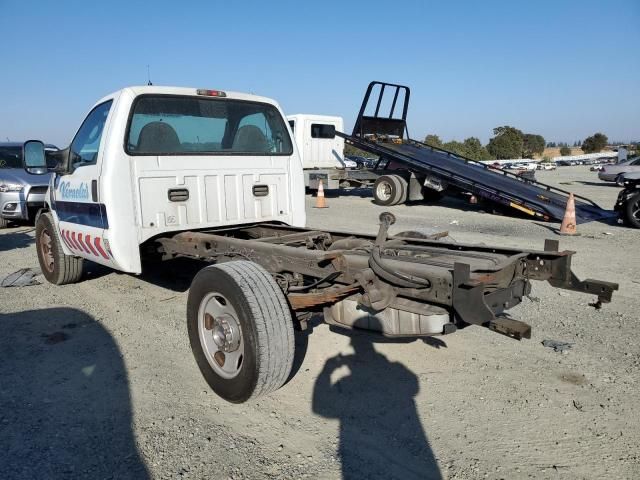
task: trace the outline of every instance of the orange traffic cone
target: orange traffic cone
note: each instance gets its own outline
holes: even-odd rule
[[[316,204],[313,208],[328,208],[328,205],[326,203],[325,199],[323,183],[321,179],[320,178],[319,182],[316,199]]]
[[[560,232],[561,235],[576,235],[577,233],[576,223],[575,202],[573,193],[570,193],[567,203],[564,217],[561,225]]]

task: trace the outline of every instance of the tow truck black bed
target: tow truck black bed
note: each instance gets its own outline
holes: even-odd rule
[[[410,91],[408,87],[372,81],[368,88],[352,134],[337,133],[351,145],[379,156],[379,163],[393,164],[400,168],[436,177],[446,183],[449,188],[464,192],[469,192],[488,201],[504,205],[545,220],[562,220],[570,192],[543,183],[525,179],[506,171],[498,171],[482,163],[461,156],[408,138],[406,119]],[[575,195],[577,223],[587,222],[614,216],[614,212],[606,210],[587,198]],[[394,95],[389,114],[385,116],[380,115],[380,110],[386,90]],[[372,91],[378,84],[380,88],[375,110],[372,115],[365,115]],[[404,98],[404,106],[401,118],[394,118],[394,111],[401,92]]]

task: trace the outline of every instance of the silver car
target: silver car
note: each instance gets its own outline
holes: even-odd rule
[[[618,185],[623,186],[622,177],[625,173],[634,172],[640,172],[640,157],[635,157],[616,164],[606,165],[599,171],[598,176],[601,180],[612,182],[616,182]]]
[[[22,158],[22,152],[23,144],[16,142],[0,143],[0,228],[6,228],[9,221],[15,220],[19,221],[32,220],[37,212],[44,204],[45,195],[49,184],[50,174],[40,175],[27,173],[24,168]],[[58,149],[53,145],[46,145],[46,149],[50,151]]]

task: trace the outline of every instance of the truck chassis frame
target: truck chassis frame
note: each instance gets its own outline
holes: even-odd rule
[[[387,238],[388,227],[396,221],[392,214],[380,214],[380,228],[377,236],[297,228],[276,224],[258,224],[211,230],[181,232],[173,236],[157,239],[164,260],[182,256],[216,263],[242,259],[258,263],[273,275],[296,313],[320,311],[348,297],[356,299],[361,307],[379,312],[389,307],[422,313],[435,306],[446,309],[451,319],[440,333],[446,334],[471,324],[479,325],[517,339],[530,338],[530,326],[505,315],[506,310],[520,303],[531,291],[530,280],[548,281],[554,287],[596,295],[595,308],[610,301],[617,284],[596,280],[579,280],[571,270],[572,251],[559,251],[559,241],[547,240],[543,251],[452,243],[439,240],[438,235],[422,238],[403,235]],[[298,315],[302,327],[306,327],[303,315]]]

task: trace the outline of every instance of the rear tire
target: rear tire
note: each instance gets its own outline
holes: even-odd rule
[[[397,175],[382,175],[376,179],[373,188],[373,194],[375,203],[384,206],[392,206],[405,201],[407,197],[407,182],[401,177]]]
[[[393,177],[394,182],[398,185],[397,192],[393,205],[402,204],[406,203],[408,196],[408,183],[403,176],[395,175]]]
[[[628,226],[635,228],[640,228],[640,192],[633,195],[626,200],[624,207],[624,223]]]
[[[206,267],[195,276],[189,291],[187,310],[187,327],[192,351],[199,369],[212,390],[225,400],[234,403],[242,403],[277,390],[287,381],[292,368],[294,356],[294,338],[293,323],[288,303],[280,287],[263,267],[248,261],[235,261],[219,265]]]
[[[57,285],[61,285],[79,282],[82,275],[83,258],[72,256],[64,254],[60,238],[54,225],[53,216],[49,213],[43,213],[38,218],[36,224],[36,248],[39,262],[43,275],[49,282]]]

